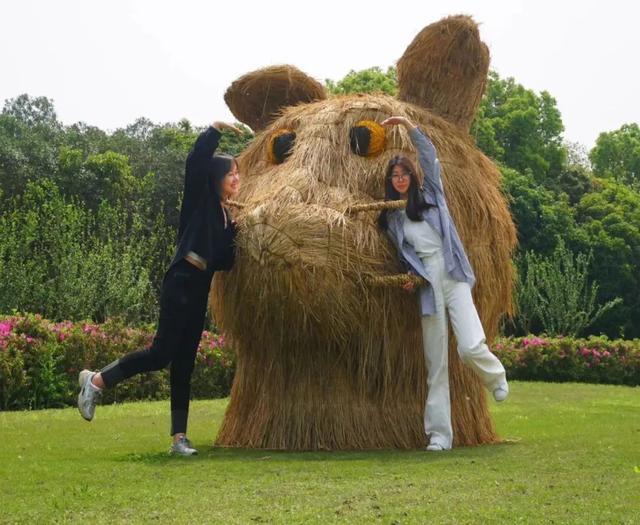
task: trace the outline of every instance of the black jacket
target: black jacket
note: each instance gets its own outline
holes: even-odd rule
[[[234,261],[235,252],[234,241],[236,233],[235,224],[227,211],[227,228],[224,227],[224,213],[215,179],[219,179],[225,174],[215,172],[223,164],[213,162],[213,156],[222,134],[212,126],[206,130],[200,134],[186,160],[184,193],[180,214],[177,249],[171,264],[172,266],[182,259],[190,252],[194,252],[207,261],[207,271],[230,270]]]

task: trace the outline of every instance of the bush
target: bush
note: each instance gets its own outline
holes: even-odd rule
[[[498,338],[492,349],[502,362],[510,379],[564,382],[572,381],[577,382],[619,384],[634,386],[640,385],[640,340],[610,340],[603,336],[597,337],[593,336],[586,339],[575,339],[563,336],[552,338],[529,336],[514,338]]]
[[[37,184],[29,183],[23,195],[11,202],[10,210],[0,216],[0,312],[21,311],[37,312],[50,319],[92,319],[100,322],[110,317],[121,317],[130,322],[142,322],[154,319],[157,314],[157,302],[156,297],[164,270],[173,249],[173,235],[161,220],[151,225],[146,225],[140,211],[129,211],[103,203],[95,213],[78,203],[65,200],[53,182],[44,180]]]
[[[592,258],[592,253],[574,255],[566,246],[561,239],[550,257],[543,257],[529,250],[518,258],[519,274],[519,282],[515,294],[517,313],[512,322],[516,329],[516,335],[526,334],[535,327],[551,335],[562,335],[576,337],[580,335],[601,316],[622,302],[620,298],[613,299],[600,307],[597,303],[598,284],[588,280],[588,271]]]
[[[98,369],[129,352],[150,345],[153,335],[153,327],[133,328],[118,320],[112,319],[102,324],[64,321],[56,323],[33,314],[0,316],[0,410],[38,409],[74,405],[77,392],[77,374],[83,368]],[[509,379],[565,382],[569,381],[640,386],[640,340],[610,340],[605,337],[592,337],[585,339],[528,336],[515,338],[503,337],[497,339],[492,349],[505,365]],[[229,395],[235,369],[234,355],[221,334],[204,331],[198,351],[192,380],[192,398],[225,397]],[[133,376],[113,390],[106,391],[103,399],[105,403],[133,400],[165,399],[170,391],[168,370]]]
[[[77,374],[83,368],[98,369],[127,353],[147,346],[152,342],[153,328],[131,328],[120,321],[112,319],[102,324],[64,321],[57,323],[44,319],[39,315],[27,314],[0,317],[0,410],[38,409],[74,405],[77,392]],[[233,354],[227,347],[223,336],[205,330],[198,350],[192,382],[192,396],[196,398],[224,397],[229,394],[235,368]],[[139,375],[121,383],[117,388],[105,392],[103,399],[105,403],[129,400],[162,399],[169,396],[169,378],[168,369],[158,372]]]

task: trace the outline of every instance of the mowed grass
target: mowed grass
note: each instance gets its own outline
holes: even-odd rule
[[[74,409],[0,413],[0,523],[82,522],[87,523],[385,523],[640,523],[640,388],[576,384],[512,383],[511,399],[502,405],[491,404],[503,444],[435,453],[420,451],[393,451],[298,453],[212,448],[212,442],[223,415],[227,400],[193,402],[189,436],[202,453],[196,458],[168,457],[168,402],[148,402],[99,407],[93,423],[85,423]]]

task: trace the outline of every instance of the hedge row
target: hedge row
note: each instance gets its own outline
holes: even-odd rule
[[[492,350],[501,360],[507,370],[509,379],[560,382],[578,382],[616,384],[635,386],[640,385],[640,339],[628,340],[610,340],[604,336],[598,337],[593,336],[586,339],[575,339],[561,336],[552,338],[532,336],[513,338],[499,338],[494,344]]]
[[[77,391],[77,373],[83,368],[98,369],[128,352],[148,346],[153,336],[153,327],[133,328],[113,319],[101,325],[85,322],[51,322],[37,315],[0,316],[0,410],[36,409],[74,405]],[[510,379],[565,382],[569,381],[640,386],[640,340],[609,340],[603,336],[585,339],[530,337],[500,338],[494,344],[492,349],[505,365]],[[224,397],[229,394],[235,367],[233,351],[225,343],[223,335],[205,331],[198,349],[192,384],[192,395],[196,398]],[[168,370],[155,373],[143,374],[122,383],[115,389],[105,392],[104,402],[167,398],[169,391]]]
[[[148,346],[153,338],[153,327],[132,328],[114,319],[100,325],[87,322],[51,322],[37,315],[0,316],[0,410],[36,409],[67,406],[75,404],[78,372],[84,368],[98,369],[127,353]],[[192,383],[192,396],[196,398],[226,397],[229,393],[234,371],[233,353],[228,350],[223,336],[205,331],[198,349]],[[134,377],[120,384],[117,388],[104,392],[103,403],[145,399],[162,399],[169,396],[169,374],[167,369]]]

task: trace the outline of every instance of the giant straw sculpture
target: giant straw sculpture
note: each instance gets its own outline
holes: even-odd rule
[[[477,277],[474,296],[490,343],[496,335],[500,318],[511,311],[512,267],[510,258],[516,242],[514,226],[499,186],[501,176],[495,165],[477,149],[468,131],[483,92],[489,61],[488,49],[480,40],[477,26],[468,16],[454,16],[432,24],[418,34],[398,63],[399,96],[357,95],[327,98],[322,85],[292,66],[269,67],[245,75],[230,85],[225,98],[234,115],[258,132],[254,141],[239,158],[243,180],[236,213],[240,226],[237,262],[229,275],[216,275],[212,303],[216,320],[237,349],[237,369],[229,405],[217,439],[219,446],[298,450],[337,449],[412,448],[424,446],[423,413],[426,390],[418,307],[415,296],[408,295],[399,287],[406,277],[388,240],[375,226],[383,194],[383,174],[389,158],[398,153],[416,156],[406,131],[393,128],[380,137],[374,124],[392,115],[405,115],[425,129],[438,150],[447,200]],[[456,445],[474,445],[497,441],[481,382],[460,362],[451,336],[450,363],[453,426]],[[353,144],[353,127],[370,125],[369,144]]]

